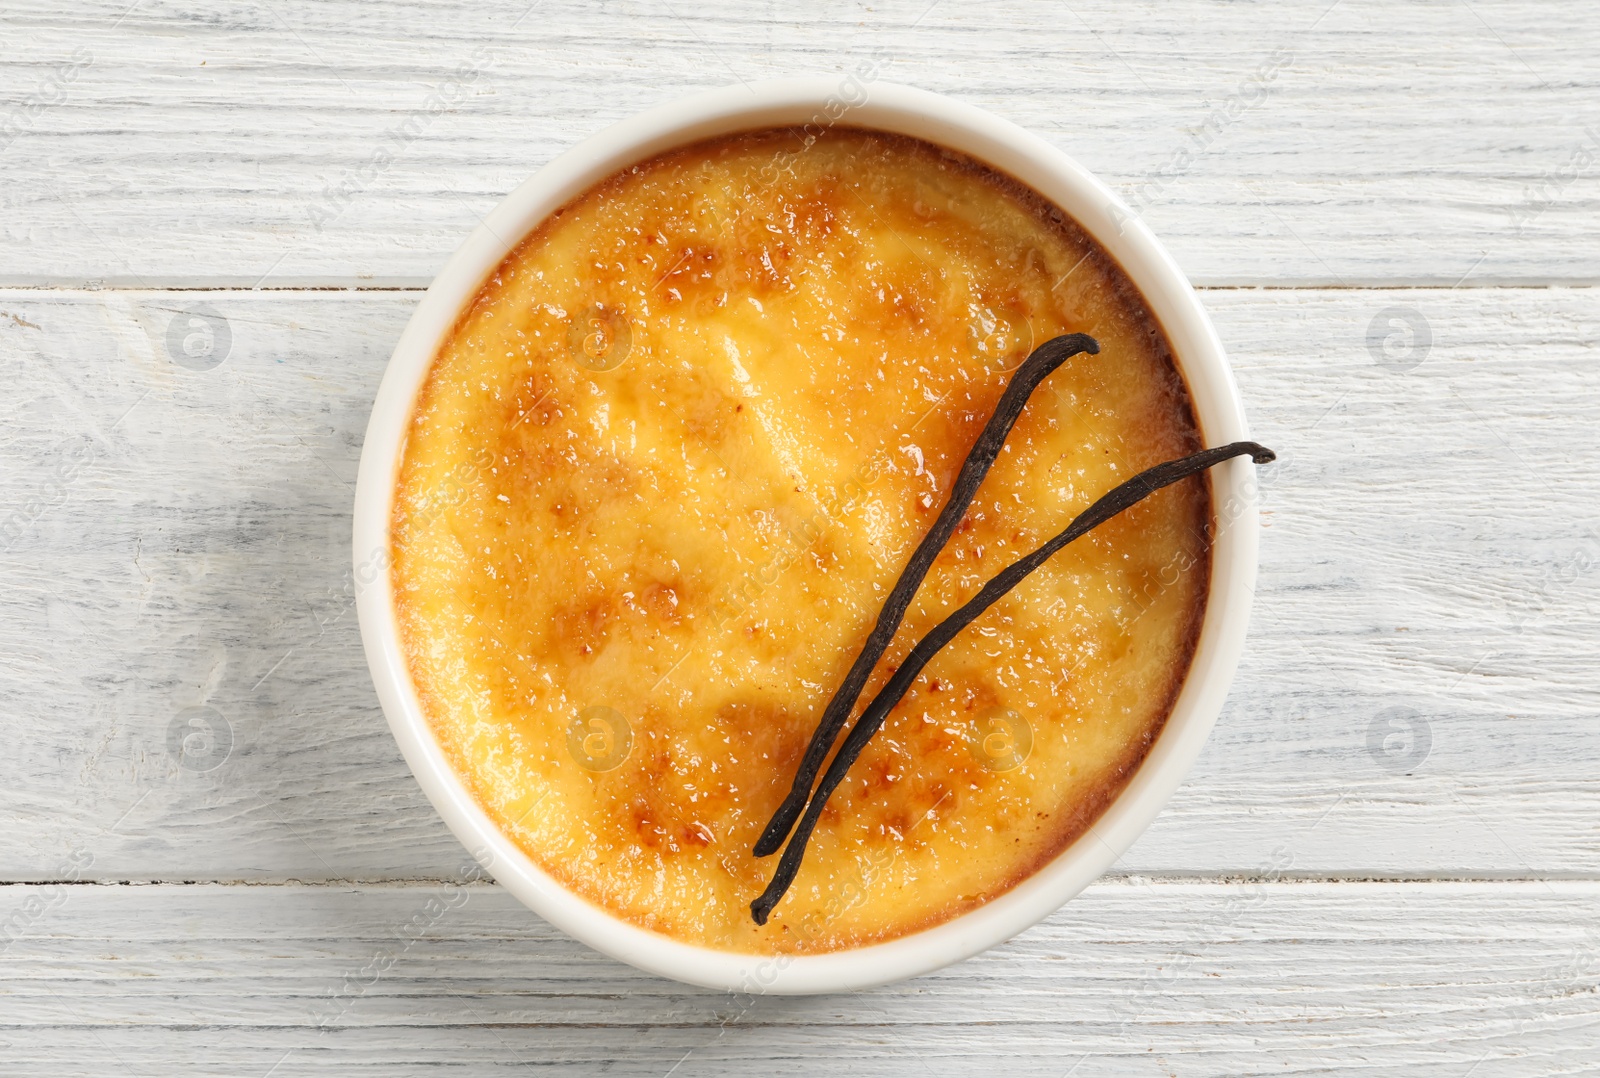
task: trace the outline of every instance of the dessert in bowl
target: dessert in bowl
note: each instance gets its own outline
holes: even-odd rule
[[[789,890],[752,918],[775,861],[752,850],[788,790],[813,731],[1014,373],[1039,343],[1088,333],[1099,347],[1066,357],[1034,392],[865,682],[869,700],[938,622],[1105,492],[1154,464],[1245,433],[1224,359],[1187,285],[1138,222],[1115,221],[1116,201],[1065,158],[1006,124],[934,96],[881,84],[839,121],[820,124],[832,84],[800,81],[706,96],[609,131],[553,163],[496,212],[430,290],[387,372],[364,452],[355,531],[363,632],[386,713],[425,791],[499,879],[538,912],[599,948],[671,977],[730,988],[817,992],[895,979],[949,962],[1009,936],[1082,889],[1147,823],[1205,737],[1236,659],[1255,551],[1247,464],[1239,460],[1156,493],[1049,559],[929,661],[824,806]]]

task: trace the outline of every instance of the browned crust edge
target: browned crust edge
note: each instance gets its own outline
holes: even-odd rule
[[[1043,853],[985,893],[882,933],[861,935],[853,944],[817,953],[833,953],[910,936],[955,919],[1011,891],[1068,852],[1121,796],[1163,732],[1190,674],[1209,605],[1215,525],[1215,499],[1209,477],[1204,477],[1200,515],[1204,530],[1203,555],[1189,570],[1205,573],[1197,602],[1191,604],[1182,662],[1174,663],[1159,714],[1140,739],[1129,746],[1113,775],[1065,814],[1055,839]],[[1087,246],[1123,299],[1136,299],[1156,339],[1172,383],[1169,388],[1193,450],[1201,449],[1203,436],[1194,410],[1193,397],[1163,325],[1123,266],[1074,218],[1023,181],[968,154],[927,139],[865,126],[839,124],[829,130],[868,135],[927,148],[979,177],[1072,240]],[[758,126],[689,143],[624,166],[573,196],[533,227],[480,282],[470,302],[463,305],[449,331],[443,336],[414,402],[394,481],[398,489],[411,436],[432,392],[438,359],[455,341],[506,269],[575,205],[627,173],[719,144],[762,134],[778,139],[789,133],[805,138],[798,126]],[[437,735],[436,713],[443,704],[417,675],[409,624],[398,616],[402,601],[398,587],[399,560],[394,535],[400,508],[397,496],[390,508],[390,569],[397,623],[414,689]],[[626,912],[607,906],[573,888],[565,873],[536,859],[543,869],[600,910],[645,928],[652,928]],[[438,741],[447,759],[481,806],[482,797],[477,780],[454,747]]]

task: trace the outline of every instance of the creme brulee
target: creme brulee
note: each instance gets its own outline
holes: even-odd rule
[[[896,135],[836,128],[807,146],[787,128],[731,137],[666,154],[612,176],[557,212],[513,250],[463,315],[426,379],[405,446],[393,518],[393,584],[409,669],[441,744],[488,814],[553,878],[619,917],[682,941],[741,952],[820,952],[885,940],[944,921],[1013,887],[1081,835],[1122,788],[1160,729],[1189,667],[1208,589],[1209,488],[1193,479],[1159,493],[1066,548],[935,657],[830,801],[794,885],[762,928],[748,911],[776,865],[749,850],[787,789],[803,747],[1013,370],[1035,345],[1064,332],[1091,333],[1102,352],[1070,359],[1036,391],[954,538],[938,559],[857,707],[866,703],[914,642],[1006,565],[1057,532],[1094,499],[1145,467],[1200,449],[1189,400],[1159,326],[1119,267],[1071,221],[1030,191],[952,152]]]

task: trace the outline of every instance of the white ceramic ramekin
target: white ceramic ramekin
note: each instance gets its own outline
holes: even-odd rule
[[[891,942],[818,956],[751,956],[687,945],[626,923],[557,884],[499,831],[449,765],[420,706],[399,642],[388,571],[391,500],[414,400],[437,351],[464,306],[514,245],[553,211],[605,176],[661,152],[713,136],[776,125],[860,126],[902,133],[960,150],[1029,185],[1075,218],[1116,258],[1143,294],[1168,335],[1186,379],[1207,446],[1248,437],[1241,402],[1218,337],[1183,273],[1134,212],[1071,158],[1034,135],[979,109],[928,92],[870,81],[870,69],[844,78],[809,78],[731,87],[672,102],[620,123],[567,150],[507,197],[468,238],[435,279],[398,342],[382,382],[366,432],[354,511],[354,557],[359,617],[364,645],[380,700],[406,761],[449,827],[506,889],[551,923],[606,954],[668,978],[739,992],[814,993],[862,988],[926,973],[1004,941],[1055,911],[1108,868],[1148,826],[1197,757],[1223,703],[1244,641],[1257,561],[1258,527],[1253,464],[1241,457],[1212,470],[1216,538],[1208,605],[1192,668],[1163,731],[1130,783],[1090,830],[1049,864],[1009,892],[947,923]]]

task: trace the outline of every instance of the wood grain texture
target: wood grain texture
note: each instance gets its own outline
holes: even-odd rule
[[[0,363],[13,392],[2,406],[0,529],[22,525],[0,557],[8,607],[0,625],[0,706],[13,720],[13,757],[0,791],[0,879],[44,880],[71,850],[91,850],[97,880],[438,879],[460,853],[405,769],[376,705],[347,592],[350,492],[370,398],[416,294],[387,292],[142,292],[0,291]],[[1592,645],[1600,628],[1599,399],[1594,390],[1600,288],[1470,290],[1214,290],[1204,296],[1230,349],[1258,437],[1283,455],[1263,476],[1266,532],[1251,646],[1216,732],[1187,784],[1121,866],[1127,872],[1254,875],[1285,845],[1294,875],[1369,877],[1593,875],[1600,867],[1600,734]],[[216,369],[194,372],[173,361],[168,328],[198,308],[225,319],[230,352]],[[1421,364],[1404,373],[1375,364],[1369,334],[1377,315],[1428,323]],[[231,752],[185,762],[169,738],[195,707],[213,707],[231,729]],[[1388,725],[1394,708],[1411,708],[1406,727]],[[92,454],[59,482],[61,461]]]
[[[0,588],[0,1073],[26,1075],[593,1073],[682,1078],[695,1074],[1351,1075],[1459,1078],[1600,1074],[1600,685],[1594,655],[1600,632],[1600,262],[1600,8],[1510,0],[1114,3],[741,3],[271,0],[201,6],[163,0],[17,1],[0,17]],[[866,62],[878,75],[987,107],[1065,149],[1131,200],[1198,284],[1232,356],[1257,437],[1281,454],[1264,476],[1265,534],[1251,647],[1207,751],[1167,810],[1108,878],[1019,939],[942,973],[866,994],[801,1000],[728,998],[636,974],[555,932],[490,885],[449,892],[464,857],[404,768],[375,703],[350,606],[347,546],[356,462],[373,390],[418,292],[487,209],[556,154],[612,122],[690,91],[774,76],[847,72]]]
[[[0,150],[7,167],[0,238],[0,284],[112,282],[132,286],[427,282],[482,214],[554,155],[610,123],[695,90],[792,74],[843,73],[870,61],[882,79],[913,84],[991,109],[1068,151],[1135,203],[1196,282],[1332,284],[1595,281],[1600,222],[1600,70],[1593,62],[1600,8],[1509,0],[1396,4],[1373,0],[1323,0],[1307,4],[938,2],[746,4],[731,0],[589,4],[568,0],[488,5],[460,1],[231,3],[199,8],[164,0],[100,0],[70,7],[26,0],[0,14]]]
[[[452,893],[421,887],[77,886],[8,946],[0,963],[0,1047],[7,1075],[238,1075],[498,1073],[537,1067],[542,1073],[642,1076],[764,1074],[1114,1076],[1329,1075],[1442,1078],[1594,1074],[1600,1054],[1600,962],[1592,918],[1600,892],[1597,883],[1237,884],[1132,881],[1097,884],[1059,915],[977,959],[901,985],[836,997],[765,998],[705,992],[639,974],[563,937],[492,886]],[[14,907],[36,888],[0,887],[0,912]],[[454,907],[440,917],[423,913],[432,898]]]

